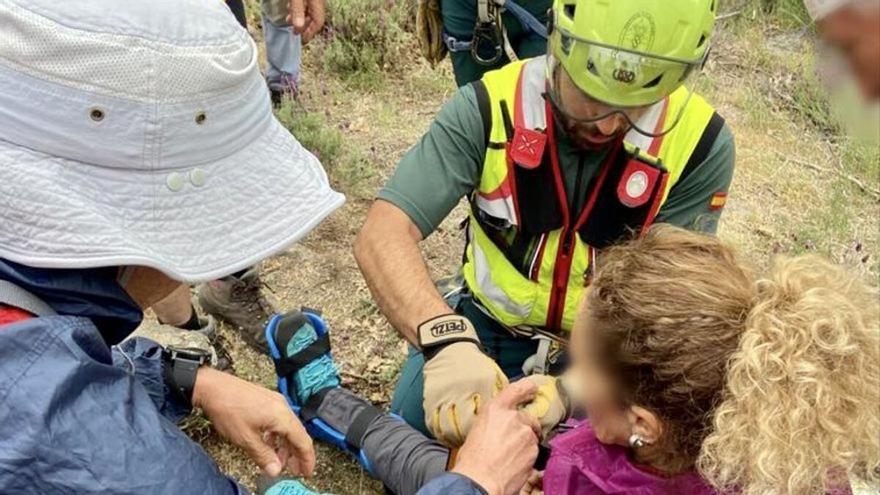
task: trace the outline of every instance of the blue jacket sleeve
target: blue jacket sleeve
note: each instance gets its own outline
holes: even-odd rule
[[[487,495],[486,491],[472,480],[460,474],[448,472],[434,479],[418,491],[416,495]]]
[[[32,319],[0,327],[0,489],[0,493],[27,493],[58,494],[67,493],[162,494],[167,493],[234,494],[247,493],[240,486],[222,474],[204,450],[161,414],[143,383],[127,370],[114,366],[110,350],[90,319],[65,316],[51,316]]]
[[[164,364],[162,358],[162,347],[154,341],[143,337],[133,337],[111,348],[113,365],[131,375],[140,382],[161,414],[175,423],[185,418],[191,411],[190,405],[180,400],[177,395],[172,393],[170,388],[164,381]]]

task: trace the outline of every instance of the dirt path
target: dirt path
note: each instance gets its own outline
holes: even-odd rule
[[[293,110],[318,115],[342,136],[339,162],[355,154],[346,167],[328,166],[332,181],[350,197],[346,205],[297,246],[264,263],[264,280],[282,309],[304,305],[322,309],[333,328],[332,343],[346,385],[381,406],[388,403],[397,372],[406,350],[375,306],[353,259],[351,245],[374,192],[392,171],[395,163],[426,129],[434,113],[455,89],[447,63],[436,72],[419,63],[395,76],[388,76],[383,87],[366,89],[344,83],[321,67],[319,47],[308,54],[302,97]],[[785,51],[770,52],[759,28],[751,39],[741,33],[720,35],[714,51],[717,55],[709,65],[707,95],[734,129],[738,148],[737,170],[731,198],[719,235],[737,244],[761,264],[773,253],[819,250],[876,277],[877,218],[880,213],[877,201],[833,174],[824,175],[802,165],[805,161],[828,167],[842,145],[796,114],[780,106],[769,90],[790,68],[783,60],[805,56],[808,45],[803,37],[785,43]],[[382,489],[352,462],[326,448],[319,449],[320,464],[313,487],[340,494],[382,494]],[[422,247],[435,277],[452,272],[459,262],[462,242],[456,225],[464,213],[459,207]],[[204,445],[226,472],[249,483],[259,474],[241,452],[220,442],[202,417],[189,420],[186,430]],[[220,332],[233,357],[237,375],[274,388],[272,367],[268,359],[251,352],[225,327]],[[875,165],[863,180],[878,185]],[[766,68],[778,62],[787,69],[777,71]]]

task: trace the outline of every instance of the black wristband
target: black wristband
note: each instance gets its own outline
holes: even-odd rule
[[[459,342],[470,342],[480,348],[480,341],[475,329],[470,321],[463,316],[453,313],[432,318],[424,322],[417,327],[420,348],[425,356],[426,360],[430,360],[441,350],[447,346]]]
[[[209,360],[209,354],[202,349],[167,347],[163,352],[164,375],[166,383],[178,399],[190,406],[192,405],[192,397],[198,369]]]

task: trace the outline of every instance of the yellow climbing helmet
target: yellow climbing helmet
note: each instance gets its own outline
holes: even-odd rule
[[[554,0],[552,16],[552,30],[549,42],[549,70],[555,70],[560,64],[576,86],[590,97],[610,107],[622,109],[647,106],[657,102],[674,92],[700,71],[709,51],[711,37],[715,22],[717,0]]]

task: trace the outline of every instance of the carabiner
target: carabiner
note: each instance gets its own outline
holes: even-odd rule
[[[503,38],[503,33],[500,24],[495,20],[484,22],[478,22],[475,26],[474,32],[471,44],[471,53],[472,57],[478,64],[488,66],[496,64],[503,56],[503,48],[502,44]],[[495,51],[492,56],[487,58],[483,58],[480,52],[484,42],[492,43],[488,46]]]

